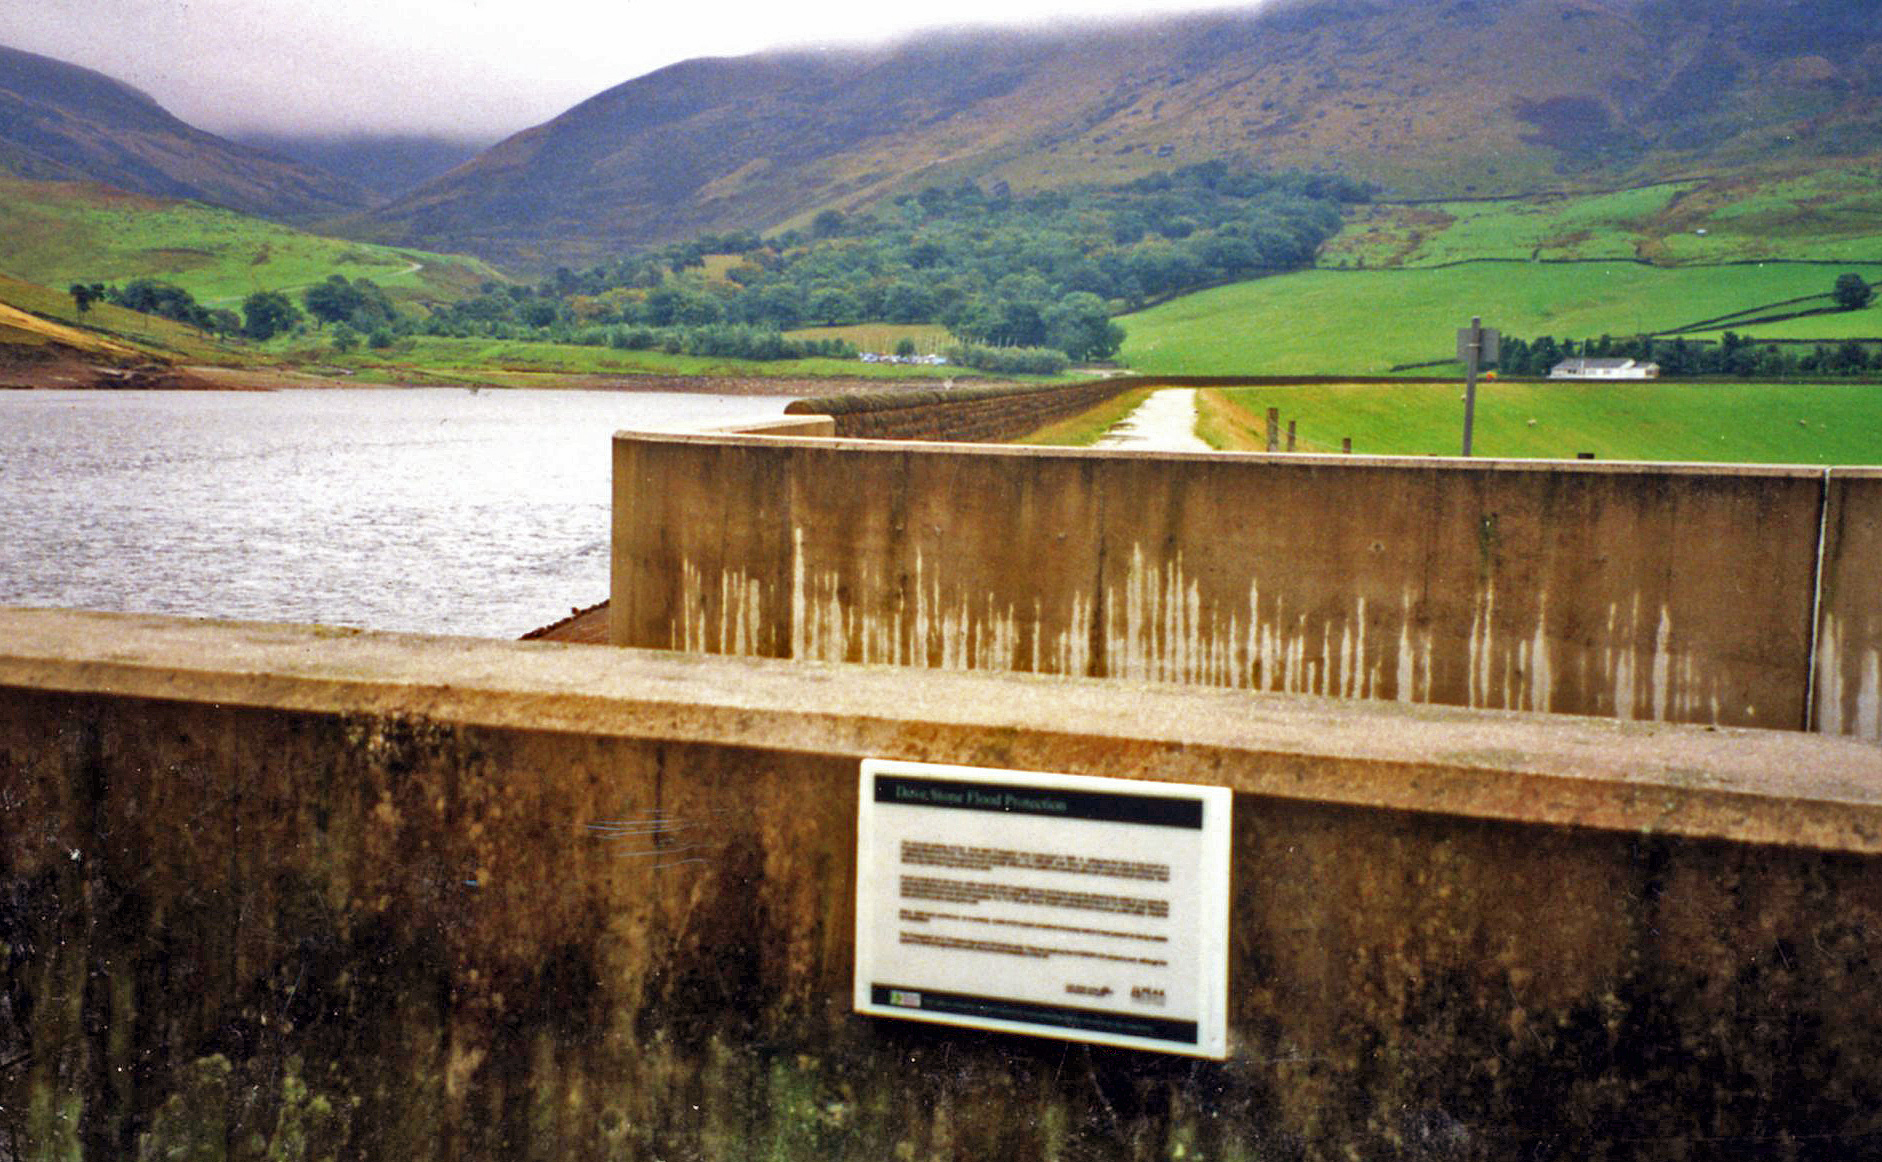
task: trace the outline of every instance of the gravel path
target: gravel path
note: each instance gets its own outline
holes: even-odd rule
[[[1116,424],[1097,442],[1096,446],[1161,451],[1211,451],[1210,446],[1194,434],[1196,419],[1196,392],[1192,389],[1162,389],[1154,392],[1131,414]]]

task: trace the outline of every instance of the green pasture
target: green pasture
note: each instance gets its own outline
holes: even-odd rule
[[[891,353],[902,339],[912,340],[918,354],[939,353],[956,341],[944,325],[938,324],[863,323],[850,325],[801,328],[787,332],[787,337],[797,339],[839,339],[848,341],[863,352]]]
[[[1655,223],[1677,196],[1696,183],[1677,183],[1601,194],[1407,205],[1383,204],[1355,212],[1347,228],[1323,248],[1319,265],[1340,267],[1429,266],[1484,259],[1579,261],[1600,259],[1633,260],[1646,239],[1657,234]]]
[[[0,180],[0,269],[23,279],[59,289],[76,282],[122,283],[137,278],[152,278],[178,285],[208,306],[233,307],[254,290],[296,291],[334,274],[377,281],[395,299],[457,298],[486,280],[503,277],[491,267],[474,259],[327,238],[200,203],[167,201],[124,195],[90,186]]]
[[[1660,248],[1649,255],[1657,261],[1689,263],[1746,260],[1874,261],[1882,258],[1882,170],[1872,163],[1854,163],[1785,176],[1721,180],[1709,184],[1684,199],[1678,209],[1686,229],[1666,232]]]
[[[1119,319],[1128,333],[1121,356],[1136,371],[1152,374],[1379,374],[1397,365],[1451,357],[1455,331],[1474,315],[1509,335],[1583,338],[1660,331],[1775,301],[1829,292],[1838,273],[1852,270],[1872,282],[1882,281],[1882,264],[1835,266],[1789,263],[1703,268],[1656,268],[1634,263],[1529,263],[1485,262],[1442,268],[1383,270],[1313,270],[1202,291]],[[1842,335],[1882,335],[1882,306],[1820,318],[1814,325]]]
[[[1832,312],[1773,323],[1747,324],[1742,323],[1680,333],[1679,338],[1719,340],[1727,330],[1752,338],[1832,342],[1847,339],[1882,339],[1882,304],[1872,303],[1870,307],[1858,312]]]
[[[1021,445],[1084,447],[1093,445],[1117,424],[1130,416],[1153,392],[1153,388],[1140,388],[1127,391],[1081,414],[1049,425],[1013,442]]]
[[[1318,265],[1338,268],[1421,267],[1487,259],[1566,261],[1638,259],[1661,265],[1708,265],[1763,261],[1882,262],[1882,177],[1872,165],[1855,165],[1788,174],[1697,179],[1610,192],[1542,195],[1498,200],[1377,204],[1352,211],[1345,229],[1322,248]]]
[[[1473,443],[1479,457],[1569,459],[1590,451],[1600,460],[1618,460],[1863,465],[1882,464],[1882,385],[1733,384],[1729,385],[1516,383],[1493,381],[1479,384]],[[1459,454],[1464,402],[1461,384],[1357,384],[1235,388],[1222,391],[1235,432],[1211,442],[1250,448],[1265,446],[1265,409],[1278,406],[1283,423],[1296,420],[1300,451],[1339,452],[1342,438],[1352,437],[1354,454],[1406,455]]]

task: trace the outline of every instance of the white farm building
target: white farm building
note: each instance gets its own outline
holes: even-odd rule
[[[1630,358],[1578,358],[1565,359],[1553,366],[1548,374],[1551,379],[1592,380],[1641,380],[1658,378],[1660,371],[1659,364],[1650,362],[1640,362]]]

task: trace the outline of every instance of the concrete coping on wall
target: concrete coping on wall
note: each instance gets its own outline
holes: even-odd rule
[[[613,432],[614,440],[766,446],[786,445],[895,454],[919,450],[939,454],[1018,458],[1067,457],[1186,460],[1210,463],[1232,460],[1341,467],[1436,468],[1501,472],[1569,472],[1591,474],[1659,474],[1694,476],[1817,479],[1827,478],[1882,478],[1882,467],[1863,467],[1705,462],[1505,458],[1454,455],[1394,456],[1315,452],[1219,451],[1180,452],[1172,450],[881,439],[824,435],[813,417],[787,417],[779,420],[741,423],[722,428],[624,429]]]
[[[1869,854],[1882,853],[1882,746],[1848,739],[1778,731],[1664,725],[1016,674],[833,665],[677,653],[116,614],[0,608],[0,688],[323,714],[409,716],[472,726],[699,743],[860,759],[871,756],[1220,785],[1248,795],[1536,825],[1563,826]]]

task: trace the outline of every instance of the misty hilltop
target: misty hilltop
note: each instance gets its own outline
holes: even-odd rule
[[[487,139],[474,145],[465,141],[426,135],[354,133],[340,136],[306,135],[255,132],[239,134],[234,140],[253,149],[272,154],[352,183],[371,197],[374,203],[392,200],[472,159],[489,144]]]
[[[0,46],[0,174],[29,179],[95,181],[134,193],[197,200],[276,219],[302,221],[358,209],[368,202],[361,190],[348,181],[269,153],[242,146],[187,125],[139,90],[97,72],[46,57]]]
[[[854,208],[888,195],[969,181],[1026,190],[1121,179],[1215,158],[1265,169],[1308,169],[1366,178],[1394,198],[1506,195],[1800,164],[1882,150],[1882,28],[1848,0],[1446,0],[1428,4],[1331,0],[1228,13],[1033,32],[948,32],[872,50],[776,53],[679,63],[604,92],[379,210],[354,227],[373,237],[524,262],[576,261],[709,232],[800,224],[819,208]]]
[[[806,225],[822,209],[854,210],[892,196],[964,183],[1018,192],[1113,183],[1213,160],[1257,171],[1308,170],[1366,180],[1388,199],[1487,197],[1624,186],[1678,177],[1770,173],[1882,155],[1882,25],[1853,0],[1284,0],[1254,10],[1027,31],[954,30],[869,49],[785,52],[684,61],[609,89],[479,154],[441,139],[279,137],[238,144],[188,126],[136,89],[87,69],[0,47],[0,176],[93,181],[138,193],[192,199],[373,241],[471,253],[526,269],[586,263],[700,235]]]

